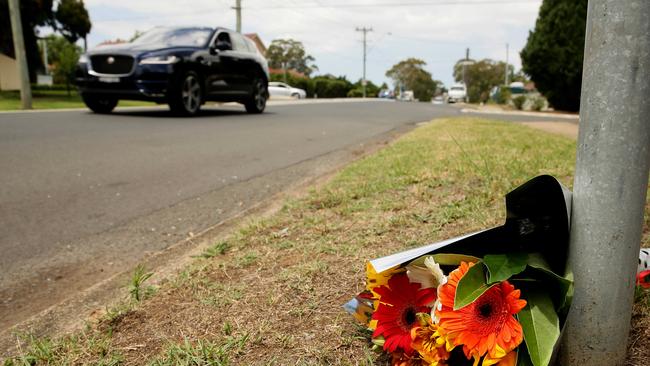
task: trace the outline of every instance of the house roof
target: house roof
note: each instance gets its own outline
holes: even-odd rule
[[[257,33],[250,33],[248,34],[244,34],[244,36],[252,40],[256,45],[259,51],[262,55],[265,55],[267,49],[263,42]]]

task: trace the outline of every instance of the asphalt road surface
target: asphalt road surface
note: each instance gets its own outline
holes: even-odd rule
[[[395,129],[439,117],[460,114],[458,107],[420,103],[362,101],[334,103],[302,103],[269,107],[263,115],[248,115],[239,107],[213,107],[194,118],[174,118],[164,109],[120,110],[110,115],[97,115],[84,110],[57,112],[0,114],[0,331],[111,275],[132,267],[147,255],[165,248],[245,209],[315,172],[323,156],[337,152],[352,160],[354,147]],[[514,117],[519,120],[541,120],[537,118]],[[489,118],[508,119],[490,114]]]

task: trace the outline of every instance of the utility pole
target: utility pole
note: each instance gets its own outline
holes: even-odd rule
[[[625,362],[640,242],[650,163],[650,104],[646,98],[650,93],[650,30],[647,23],[650,18],[650,0],[589,0],[588,5],[587,25],[585,41],[579,136],[574,184],[568,265],[575,282],[575,291],[571,308],[563,335],[558,364],[563,365],[618,366]]]
[[[469,62],[469,58],[470,50],[469,48],[466,48],[466,56],[462,66],[463,66],[462,73],[463,83],[467,88],[466,75],[466,68]]]
[[[231,8],[234,9],[236,12],[236,31],[239,33],[241,33],[241,11],[242,9],[241,4],[241,0],[235,0],[235,6]]]
[[[509,84],[509,73],[508,69],[509,63],[509,45],[510,44],[506,43],[506,53],[505,72],[505,86],[508,86]]]
[[[20,92],[22,109],[32,109],[32,97],[27,62],[24,43],[21,19],[19,1],[17,0],[9,0],[9,6],[12,32],[13,38],[14,48],[19,76],[21,81],[21,87]]]
[[[362,32],[363,32],[363,76],[362,80],[363,98],[366,98],[366,83],[367,85],[366,76],[366,69],[367,47],[367,33],[373,31],[373,29],[371,28],[362,27],[362,28],[357,27],[355,31]]]

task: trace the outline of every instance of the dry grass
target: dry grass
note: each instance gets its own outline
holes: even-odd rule
[[[386,364],[386,360],[370,350],[366,331],[341,309],[341,305],[359,292],[364,284],[364,260],[502,223],[504,219],[503,194],[534,176],[546,173],[556,175],[565,185],[570,186],[574,159],[575,143],[569,139],[540,132],[517,125],[464,118],[438,120],[403,137],[383,150],[348,167],[324,186],[301,198],[288,201],[280,212],[267,219],[252,221],[207,251],[173,281],[162,285],[156,294],[138,303],[127,304],[108,313],[104,319],[78,335],[47,343],[43,351],[35,351],[36,340],[32,340],[25,346],[23,358],[14,361],[57,364],[196,365],[272,365],[359,365]],[[648,307],[636,307],[630,365],[642,365],[648,358]],[[648,239],[646,218],[645,246]]]

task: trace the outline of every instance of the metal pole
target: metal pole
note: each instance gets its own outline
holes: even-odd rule
[[[21,82],[21,87],[20,92],[22,109],[32,109],[32,97],[27,62],[24,44],[22,25],[18,0],[9,0],[9,6],[13,39],[15,53],[18,72]]]
[[[510,44],[506,43],[506,54],[505,73],[505,86],[508,86],[509,84],[509,74],[508,70],[509,60],[509,45]]]
[[[366,38],[367,32],[364,27],[363,38],[363,75],[362,84],[363,94],[363,98],[366,98],[366,61],[367,53]]]
[[[575,278],[575,292],[559,355],[559,365],[622,366],[625,360],[642,226],[650,163],[650,104],[647,99],[650,92],[650,0],[589,0],[581,101],[580,127],[575,176],[569,254],[569,266]]]
[[[241,0],[236,0],[236,4],[234,8],[236,12],[236,31],[239,33],[241,33],[241,11],[242,9],[241,4]]]
[[[45,74],[47,75],[51,74],[49,72],[48,64],[49,66],[48,53],[48,43],[47,45],[48,40],[44,38],[43,40],[42,38],[43,61],[44,62]]]

